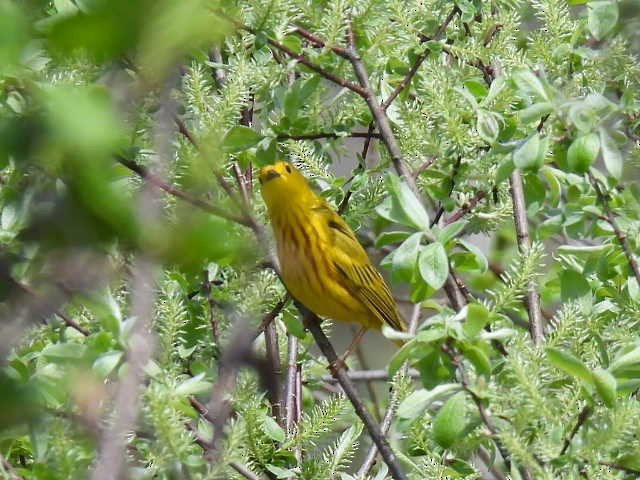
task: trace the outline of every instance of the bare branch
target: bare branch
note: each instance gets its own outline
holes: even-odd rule
[[[237,472],[248,480],[267,480],[267,477],[256,474],[243,465],[238,462],[232,461],[229,465]]]
[[[638,283],[640,283],[640,270],[637,259],[630,247],[625,233],[623,232],[615,219],[613,212],[609,204],[607,196],[602,190],[595,177],[590,171],[588,175],[591,183],[603,208],[604,212],[603,219],[609,223],[613,229],[616,237],[624,252],[630,267]]]
[[[521,252],[528,250],[531,246],[523,187],[520,171],[517,169],[512,172],[510,179],[510,188],[513,206],[514,219],[517,236],[518,247]],[[529,320],[529,327],[531,338],[535,344],[539,344],[543,337],[543,324],[540,305],[540,299],[535,278],[529,281],[525,304],[528,312]]]
[[[397,97],[409,84],[417,72],[421,65],[428,56],[430,52],[427,48],[421,53],[420,53],[414,62],[409,71],[386,100],[382,103],[382,109],[386,110]],[[429,40],[438,40],[445,30],[456,14],[461,13],[456,4],[448,15],[443,23],[441,24],[433,38],[423,37],[421,42],[425,42]]]
[[[389,396],[388,405],[380,425],[380,429],[383,435],[387,434],[390,428],[398,403],[398,390],[394,389]],[[357,473],[357,477],[364,480],[373,466],[378,452],[377,445],[372,445],[367,453],[364,461]],[[408,330],[409,334],[414,334],[417,327],[421,310],[420,304],[414,304],[414,306],[410,320]],[[405,360],[398,374],[399,378],[407,375],[409,371],[409,362]]]
[[[0,275],[20,290],[33,297],[37,302],[42,303],[42,302],[47,303],[47,300],[43,299],[40,295],[29,286],[18,281],[12,277],[6,272],[0,270]],[[72,328],[79,332],[83,335],[87,336],[90,334],[89,330],[79,324],[59,309],[55,309],[50,305],[43,305],[44,308],[53,312],[62,319],[67,326]]]
[[[355,386],[349,377],[343,365],[341,365],[333,347],[320,327],[320,319],[315,315],[300,305],[298,305],[299,310],[303,313],[303,321],[307,329],[310,330],[318,346],[332,367],[331,370],[332,375],[337,379],[345,393],[351,402],[357,415],[362,421],[367,431],[376,445],[389,469],[391,476],[396,480],[406,480],[407,476],[398,461],[386,438],[365,406],[360,397]]]
[[[391,380],[386,369],[372,369],[370,370],[349,370],[347,373],[350,379],[355,382],[359,382],[386,381]],[[411,378],[420,378],[420,372],[415,369],[410,369],[407,371],[407,375]],[[324,382],[335,383],[338,381],[331,375],[326,374],[321,377]]]
[[[349,138],[363,138],[367,139],[374,138],[380,138],[380,134],[372,131],[371,133],[367,132],[359,132],[355,131],[344,134],[340,134],[332,132],[322,132],[306,134],[293,134],[281,133],[277,135],[277,139],[282,140],[310,140],[328,138],[328,139]]]
[[[11,464],[6,458],[1,455],[0,456],[0,464],[4,470],[8,475],[7,480],[23,480],[23,477],[18,474],[15,470]]]
[[[457,211],[448,218],[443,221],[445,226],[450,224],[460,219],[471,211],[488,193],[480,189],[475,195],[475,196],[471,199]]]
[[[117,157],[117,161],[124,166],[128,168],[152,184],[168,193],[189,203],[209,213],[245,226],[251,227],[251,222],[243,216],[238,216],[182,190],[169,184],[169,183],[152,173],[145,167],[122,157]]]
[[[560,456],[564,455],[568,449],[573,439],[581,427],[585,422],[589,416],[593,412],[591,405],[585,405],[581,410],[579,414],[575,425],[567,438],[565,438],[560,454]]]

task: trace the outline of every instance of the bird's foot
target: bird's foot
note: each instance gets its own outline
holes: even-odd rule
[[[346,359],[341,356],[332,362],[331,361],[327,367],[327,368],[335,378],[337,375],[338,370],[342,369],[347,370],[348,368],[346,364],[345,360]]]

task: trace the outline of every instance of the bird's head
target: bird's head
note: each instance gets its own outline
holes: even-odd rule
[[[278,161],[274,164],[267,165],[261,168],[258,177],[261,187],[262,195],[269,209],[277,208],[281,205],[286,205],[287,203],[298,202],[307,197],[311,190],[306,179],[299,170],[290,163],[285,161]]]

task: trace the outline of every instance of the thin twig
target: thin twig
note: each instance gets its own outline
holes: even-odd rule
[[[499,437],[497,428],[496,428],[492,418],[483,401],[470,387],[468,376],[460,355],[453,345],[449,342],[442,345],[442,349],[451,359],[452,363],[457,369],[460,375],[460,382],[464,390],[469,394],[476,405],[482,421],[490,433],[495,444],[503,459],[508,470],[511,468],[511,456]],[[532,480],[531,474],[527,468],[521,467],[521,474],[525,480]]]
[[[48,310],[52,311],[63,320],[66,325],[81,333],[82,335],[87,336],[90,334],[89,330],[79,324],[59,309],[55,309],[49,306]],[[0,272],[1,275],[9,282],[22,291],[35,298],[39,302],[45,302],[45,300],[34,290],[29,286],[20,282],[4,272]]]
[[[450,224],[460,219],[473,210],[478,203],[487,195],[487,191],[480,190],[464,205],[458,210],[454,213],[448,218],[443,221],[443,223],[445,226]]]
[[[381,418],[380,413],[380,406],[375,389],[374,381],[370,380],[364,380],[366,385],[367,390],[373,409],[373,413],[376,420],[380,422]],[[362,342],[358,342],[358,343],[355,349],[355,353],[358,360],[360,366],[363,370],[368,371],[369,369],[368,363],[363,351]],[[355,334],[356,333],[355,328],[352,328],[352,332]],[[350,376],[351,380],[354,378]]]
[[[428,56],[430,52],[429,49],[425,49],[415,60],[409,71],[386,100],[382,103],[382,109],[386,110],[397,97],[409,84],[421,65]],[[454,17],[460,11],[456,4],[448,15],[443,23],[441,24],[433,38],[422,38],[422,42],[430,40],[438,40]]]
[[[226,71],[222,68],[216,67],[212,67],[214,80],[218,89],[221,89],[226,81]],[[223,64],[223,60],[220,48],[214,45],[210,52],[210,59],[214,62],[219,64]]]
[[[357,415],[362,421],[367,431],[376,445],[389,469],[391,476],[396,480],[407,480],[406,475],[383,433],[363,403],[354,384],[350,379],[343,365],[339,360],[332,345],[320,327],[320,319],[300,305],[298,307],[303,314],[303,321],[305,325],[311,332],[318,346],[328,360],[333,376],[337,379],[345,393],[351,402]]]
[[[370,370],[349,370],[347,373],[350,379],[355,382],[364,382],[387,381],[390,379],[387,369],[372,369]],[[420,372],[416,369],[409,369],[406,374],[409,378],[420,378]],[[336,379],[330,374],[326,374],[321,377],[322,381],[330,383],[335,383]]]
[[[367,139],[374,138],[380,138],[379,134],[375,132],[361,132],[355,131],[344,134],[340,134],[332,132],[321,132],[305,134],[292,134],[282,133],[278,134],[276,138],[279,140],[310,140],[328,138],[328,139],[349,138],[363,138]]]
[[[213,298],[211,290],[212,280],[208,277],[209,273],[206,268],[203,273],[204,277],[202,286],[206,299],[209,311],[209,316],[212,333],[213,341],[216,347],[219,347],[219,336],[218,319],[216,311],[217,306],[214,298]]]
[[[241,319],[235,322],[234,329],[235,333],[225,350],[218,363],[218,375],[216,383],[212,386],[212,395],[205,408],[207,418],[212,423],[213,433],[208,454],[211,462],[216,462],[221,440],[224,434],[224,426],[231,411],[231,407],[228,398],[236,383],[237,373],[242,365],[248,362],[252,358],[251,347],[254,338],[249,332],[245,321]]]
[[[631,468],[620,464],[615,462],[603,461],[599,461],[598,463],[599,465],[604,466],[625,472],[636,476],[640,475],[640,470]]]
[[[640,268],[637,260],[629,245],[626,235],[622,230],[615,219],[613,212],[609,204],[607,196],[602,190],[595,177],[590,171],[589,173],[589,180],[596,192],[598,198],[603,208],[605,214],[601,217],[610,224],[614,231],[616,237],[624,252],[630,267],[638,283],[640,283]]]
[[[518,249],[523,252],[529,249],[531,245],[523,186],[520,171],[515,168],[510,177],[510,191],[512,200],[514,220],[517,236]],[[543,324],[540,305],[540,298],[535,279],[529,280],[525,305],[528,311],[530,335],[535,344],[539,344],[543,337]]]
[[[573,439],[581,427],[585,422],[591,413],[592,409],[589,405],[585,405],[581,410],[579,414],[575,425],[567,438],[565,438],[560,454],[560,456],[564,455],[568,449]]]
[[[363,144],[362,157],[362,161],[365,166],[366,164],[366,160],[370,145],[371,145],[371,140],[373,136],[374,124],[375,123],[371,122],[368,127],[367,135]],[[342,215],[346,211],[347,207],[353,192],[351,188],[349,188],[339,206],[338,207],[338,214]]]
[[[380,429],[383,435],[387,434],[390,428],[399,400],[398,396],[399,392],[394,388],[390,394],[387,407],[380,425]],[[365,459],[357,473],[357,478],[364,479],[368,474],[375,462],[376,457],[378,453],[378,449],[376,445],[372,445],[367,453]],[[417,327],[421,310],[420,304],[414,304],[414,306],[408,328],[409,334],[414,334]],[[405,360],[398,374],[398,378],[408,375],[409,370],[409,362]]]
[[[18,474],[15,470],[11,464],[4,456],[0,455],[0,464],[5,471],[8,475],[7,480],[23,480],[23,477]]]
[[[149,171],[147,168],[123,157],[117,157],[117,161],[124,166],[128,168],[150,183],[166,192],[191,204],[207,212],[222,218],[229,220],[247,227],[251,227],[251,221],[243,216],[236,215],[180,189],[175,187]]]
[[[300,367],[298,360],[298,351],[299,345],[298,338],[294,335],[288,332],[288,348],[284,395],[284,426],[287,432],[291,434],[293,432],[298,420],[301,407],[301,398],[299,398],[299,394],[301,386],[297,383],[302,380],[299,375]],[[297,446],[294,450],[295,457],[300,461],[302,457],[302,452]]]
[[[267,43],[296,60],[303,65],[319,74],[325,78],[337,84],[354,92],[363,97],[365,96],[365,91],[359,86],[324,69],[319,65],[313,62],[303,55],[292,50],[286,46],[270,38],[267,38]],[[255,35],[257,32],[252,28],[239,22],[234,19],[229,19],[241,30],[246,31]],[[341,47],[332,47],[332,50],[336,51],[340,51]],[[323,41],[321,45],[325,45]]]
[[[354,44],[348,46],[346,58],[351,62],[354,72],[363,91],[363,97],[368,105],[379,131],[381,140],[385,144],[398,175],[402,177],[417,197],[421,197],[418,187],[406,164],[394,134],[391,128],[388,116],[382,107],[371,86],[368,73],[365,64],[356,49]]]
[[[250,470],[245,466],[238,462],[234,461],[228,464],[237,472],[248,480],[269,480],[264,476],[256,474]]]
[[[213,417],[209,415],[209,411],[207,407],[203,404],[194,396],[190,394],[187,398],[192,407],[204,418],[211,423],[213,423]]]

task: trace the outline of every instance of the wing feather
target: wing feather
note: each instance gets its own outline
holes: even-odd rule
[[[355,236],[352,230],[341,217],[326,204],[322,204],[316,208],[317,212],[324,217],[329,233],[329,240],[332,245],[332,260],[342,279],[344,285],[353,296],[362,302],[381,323],[385,323],[395,329],[403,331],[405,328],[397,309],[396,304],[391,293],[382,276],[370,262],[368,255]]]

